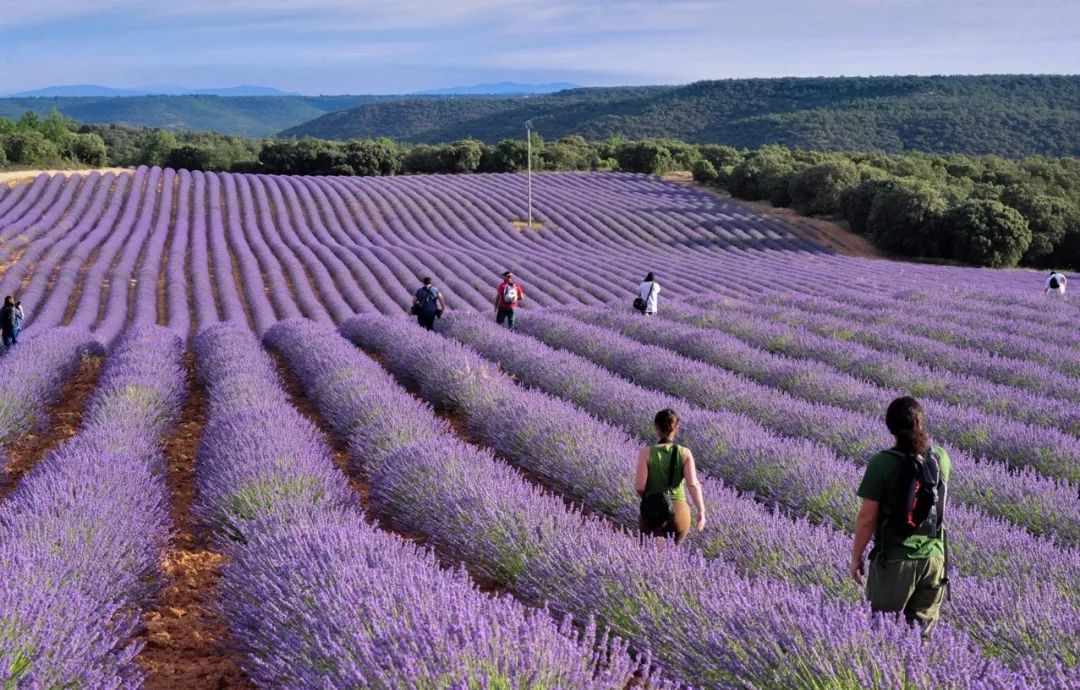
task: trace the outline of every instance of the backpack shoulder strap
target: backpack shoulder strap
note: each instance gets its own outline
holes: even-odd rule
[[[668,485],[669,489],[674,487],[675,483],[674,478],[677,465],[677,459],[681,457],[681,450],[677,443],[673,443],[669,460]]]
[[[928,454],[932,456],[938,467],[939,478],[938,482],[939,486],[939,499],[936,506],[937,522],[937,529],[940,535],[944,522],[944,516],[948,494],[948,481],[945,477],[941,467],[941,461],[940,454],[937,449],[932,446]]]

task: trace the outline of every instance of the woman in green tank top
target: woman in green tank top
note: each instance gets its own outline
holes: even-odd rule
[[[685,540],[689,534],[691,526],[691,513],[685,496],[688,488],[698,515],[697,529],[700,533],[706,525],[706,514],[693,456],[690,450],[673,443],[679,427],[678,415],[670,408],[658,412],[653,423],[659,440],[656,444],[643,448],[639,454],[634,483],[635,490],[644,501],[649,497],[666,493],[670,500],[672,509],[667,515],[647,515],[644,506],[639,526],[642,535],[658,537],[674,536],[677,544]],[[679,457],[672,457],[677,449]]]

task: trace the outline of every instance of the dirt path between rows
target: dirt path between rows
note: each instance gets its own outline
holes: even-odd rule
[[[316,410],[312,402],[305,396],[299,383],[288,367],[278,355],[270,353],[277,364],[287,393],[293,406],[320,430],[331,447],[334,464],[345,476],[351,489],[355,492],[366,515],[370,519],[382,530],[419,546],[429,545],[425,534],[408,530],[390,520],[383,514],[378,513],[370,501],[370,487],[360,474],[351,466],[347,446],[335,438]],[[430,545],[434,554],[441,565],[450,569],[465,565],[474,583],[480,591],[491,593],[507,593],[506,588],[497,583],[485,578],[477,576],[468,566],[434,545]]]
[[[0,501],[4,500],[18,485],[23,476],[32,469],[52,450],[75,435],[81,423],[87,402],[96,385],[104,358],[92,356],[83,356],[78,370],[63,385],[55,405],[51,406],[48,411],[49,424],[47,429],[39,433],[29,433],[20,437],[7,448],[7,464],[0,480]],[[23,348],[29,345],[18,345]]]
[[[230,648],[228,630],[217,609],[215,600],[224,557],[212,548],[208,536],[190,513],[196,494],[194,475],[195,455],[207,418],[206,390],[194,380],[194,355],[184,357],[188,372],[190,394],[177,428],[165,444],[172,517],[175,533],[165,557],[163,566],[169,581],[154,607],[147,615],[147,644],[137,659],[146,676],[145,688],[151,690],[249,688],[254,687],[240,667],[240,655]]]
[[[41,174],[70,176],[75,174],[84,175],[96,171],[102,173],[110,172],[119,173],[133,173],[135,168],[109,167],[99,168],[75,169],[68,170],[54,169],[44,169],[0,172],[0,184],[6,184],[10,186],[17,184],[34,180]]]

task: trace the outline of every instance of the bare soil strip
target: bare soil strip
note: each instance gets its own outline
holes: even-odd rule
[[[159,273],[155,290],[156,300],[156,318],[158,324],[165,325],[169,324],[168,302],[166,289],[170,255],[170,251],[176,229],[180,191],[180,176],[176,175],[173,179],[171,200],[170,217],[162,250],[159,266]]]
[[[86,277],[90,269],[97,261],[103,245],[99,244],[91,250],[86,261],[80,266],[73,266],[77,272],[77,278],[73,283],[64,317],[60,324],[69,324],[74,317],[83,293],[85,289]],[[139,193],[134,187],[134,174],[128,184],[124,187],[119,176],[115,180],[114,186],[110,191],[109,204],[118,197],[122,197],[117,203],[121,204],[110,224],[109,235],[118,231],[118,227],[123,217],[126,206],[132,202],[132,196]],[[51,295],[56,282],[69,260],[70,255],[78,245],[71,247],[55,268],[48,285],[47,294]],[[101,290],[107,289],[108,275],[102,284]],[[97,229],[100,221],[94,223],[90,233]],[[139,203],[138,198],[133,203]],[[116,193],[121,189],[123,193]]]
[[[729,203],[740,205],[758,212],[763,215],[777,217],[787,222],[794,233],[842,255],[871,258],[885,258],[883,254],[878,250],[865,238],[851,231],[844,225],[822,218],[802,216],[791,209],[776,207],[766,203],[749,201],[735,198],[714,188],[694,182],[689,173],[666,173],[663,179],[691,187],[706,194],[722,199]],[[813,232],[802,226],[810,226],[819,232]]]
[[[101,168],[91,168],[64,170],[52,169],[46,169],[15,171],[0,172],[0,183],[9,185],[13,187],[17,184],[33,181],[40,174],[45,173],[49,175],[62,175],[66,176],[76,174],[86,175],[91,172],[96,171],[103,173],[108,172],[122,173],[127,172],[133,172],[133,169],[117,167],[105,167]]]
[[[235,288],[249,327],[253,331],[258,333],[258,329],[252,308],[247,298],[244,275],[237,257],[238,250],[234,248],[239,240],[234,242],[230,228],[230,222],[228,204],[225,185],[223,180],[219,186],[219,210],[225,235],[226,251],[231,268]],[[240,207],[239,212],[242,218],[243,208],[237,192],[235,203]],[[264,292],[266,289],[266,282],[263,278],[262,283]],[[243,234],[242,226],[239,231]]]
[[[102,357],[84,356],[76,373],[63,384],[57,403],[48,410],[49,428],[41,433],[28,433],[18,438],[7,450],[7,463],[4,474],[0,479],[0,501],[4,500],[15,488],[23,476],[40,462],[48,452],[75,435],[81,423],[87,402],[97,382],[103,361]],[[27,347],[33,345],[23,344],[18,347]]]
[[[212,548],[207,533],[195,522],[190,509],[196,494],[194,475],[195,455],[206,421],[207,412],[205,390],[195,380],[193,354],[186,356],[190,395],[175,433],[165,442],[174,536],[163,561],[163,567],[169,580],[156,605],[147,615],[146,645],[137,660],[146,674],[145,687],[151,690],[247,688],[254,687],[240,667],[240,655],[230,648],[228,631],[216,607],[216,592],[225,558]]]

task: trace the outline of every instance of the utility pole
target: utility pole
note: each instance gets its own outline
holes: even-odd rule
[[[533,230],[532,195],[531,166],[531,132],[532,124],[531,120],[527,120],[525,124],[527,139],[527,177],[528,199],[528,226],[529,230]]]

